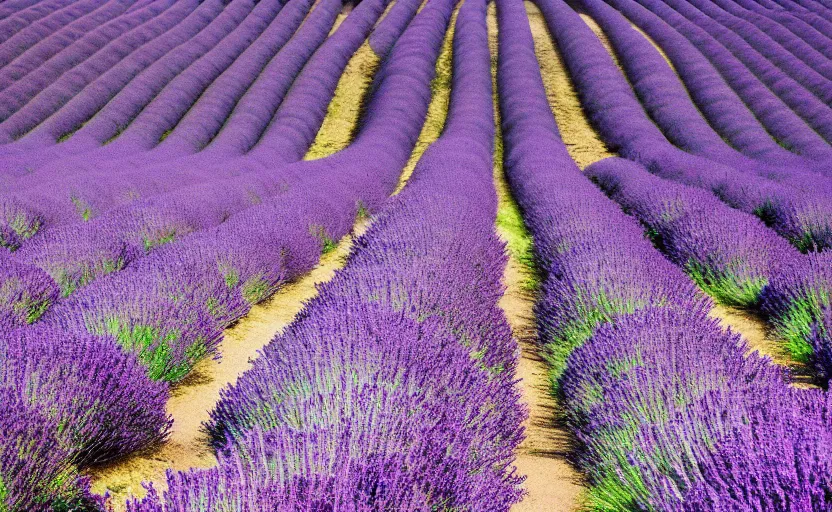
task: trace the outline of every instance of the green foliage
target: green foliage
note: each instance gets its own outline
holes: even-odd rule
[[[752,308],[759,304],[761,291],[768,282],[767,278],[763,276],[755,278],[740,278],[729,271],[723,272],[716,272],[710,267],[699,262],[690,260],[685,267],[687,273],[699,287],[722,304],[746,308]]]
[[[785,314],[773,320],[776,333],[786,340],[786,349],[795,360],[805,364],[809,362],[813,354],[813,350],[808,341],[811,337],[813,325],[823,330],[822,322],[817,321],[822,317],[822,305],[829,305],[829,297],[824,294],[820,295],[811,294],[803,297],[799,300],[794,301]]]
[[[321,250],[322,254],[326,254],[334,250],[337,246],[337,242],[328,236],[323,226],[313,225],[310,228],[310,233],[314,236],[320,241],[321,245]]]

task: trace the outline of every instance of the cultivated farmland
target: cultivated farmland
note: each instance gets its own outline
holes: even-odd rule
[[[0,2],[0,512],[137,512],[604,511],[700,512],[832,511],[832,240],[832,1],[814,0],[7,0]]]

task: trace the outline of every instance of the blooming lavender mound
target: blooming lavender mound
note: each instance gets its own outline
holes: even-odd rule
[[[82,466],[107,460],[164,439],[170,424],[165,409],[168,393],[166,384],[152,382],[136,359],[122,351],[111,339],[56,331],[40,325],[31,328],[14,330],[0,334],[0,386],[17,390],[27,403],[59,426],[57,438],[68,459]]]
[[[5,330],[30,324],[38,320],[42,315],[59,297],[59,289],[56,283],[44,272],[36,267],[16,262],[4,255],[0,255],[0,326]]]
[[[624,210],[638,218],[645,226],[654,242],[676,263],[682,266],[698,285],[721,303],[744,307],[755,307],[759,304],[761,291],[785,263],[803,258],[801,254],[752,215],[729,208],[709,192],[663,179],[649,173],[636,162],[611,157],[591,165],[585,170]]]
[[[832,377],[832,366],[830,366],[830,350],[832,350],[832,323],[828,312],[832,298],[832,253],[823,252],[819,254],[810,254],[805,257],[788,262],[772,280],[762,293],[762,309],[771,319],[777,333],[786,340],[786,347],[795,358],[804,362],[813,362],[823,382]]]
[[[755,354],[745,356],[746,348],[739,336],[722,331],[717,321],[667,308],[659,310],[647,310],[617,319],[613,324],[599,328],[591,339],[571,355],[562,383],[568,418],[581,442],[581,462],[591,468],[591,477],[597,484],[592,490],[593,502],[616,509],[701,510],[826,510],[832,507],[829,491],[829,458],[828,401],[822,392],[807,392],[786,388],[782,372]]]
[[[242,510],[384,510],[464,509],[469,510],[507,510],[521,495],[512,465],[513,451],[522,436],[523,413],[514,384],[517,347],[497,303],[502,293],[503,247],[493,232],[497,201],[491,181],[493,130],[485,1],[469,1],[459,10],[454,41],[454,81],[446,131],[423,155],[405,189],[381,211],[366,234],[358,239],[346,267],[325,285],[286,332],[275,338],[234,385],[226,389],[207,426],[221,455],[218,469],[168,474],[168,490],[128,504],[130,510],[197,510],[204,506]],[[433,1],[418,15],[391,53],[391,59],[427,34],[439,42],[454,3]]]
[[[637,222],[628,217],[584,176],[567,154],[548,106],[536,62],[527,20],[522,10],[506,3],[500,9],[501,36],[500,43],[501,58],[498,76],[506,153],[507,177],[535,242],[536,256],[544,273],[537,315],[543,349],[550,366],[551,378],[555,385],[570,352],[588,338],[599,323],[611,320],[614,316],[650,306],[670,305],[682,302],[695,303],[699,311],[707,308],[709,304],[682,272],[655,250]],[[522,95],[511,91],[528,91]]]
[[[67,452],[55,436],[59,423],[55,420],[50,420],[26,404],[24,398],[20,397],[17,391],[4,387],[0,388],[0,434],[0,503],[4,510],[16,511],[47,512],[58,510],[104,511],[103,504],[89,492],[87,481],[78,475]]]

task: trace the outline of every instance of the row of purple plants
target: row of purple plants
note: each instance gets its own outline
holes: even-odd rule
[[[612,157],[593,164],[585,172],[629,213],[642,222],[656,245],[673,261],[682,267],[700,287],[722,304],[765,311],[776,331],[785,341],[786,348],[797,361],[813,364],[823,384],[832,376],[832,326],[829,313],[832,288],[832,252],[801,254],[752,215],[728,208],[709,192],[665,180],[649,173],[637,163]]]
[[[596,36],[574,11],[561,2],[541,2],[540,6],[553,37],[557,43],[588,116],[607,144],[621,155],[641,163],[655,174],[713,191],[730,206],[759,216],[776,231],[802,250],[819,250],[829,246],[832,233],[832,203],[822,188],[823,178],[819,178],[821,190],[803,190],[789,183],[780,183],[739,166],[732,166],[687,152],[673,145],[648,115],[627,80],[616,66]],[[680,110],[652,108],[657,117],[663,110],[665,128],[670,128],[676,118],[691,119]],[[689,133],[692,144],[697,144],[700,137]],[[676,125],[676,132],[683,130],[683,125]]]
[[[500,47],[498,79],[505,145],[507,175],[533,239],[543,278],[537,312],[542,348],[550,365],[553,389],[563,400],[564,416],[577,441],[576,461],[589,477],[588,507],[595,510],[644,510],[683,511],[726,510],[830,510],[827,474],[830,469],[827,397],[821,392],[790,389],[786,373],[756,354],[746,355],[745,342],[706,316],[710,303],[690,280],[654,248],[640,226],[592,184],[569,158],[546,99],[522,2],[499,0]],[[557,0],[541,0],[540,5],[553,24],[569,24],[578,16]],[[783,251],[793,251],[786,243],[774,242]]]
[[[5,503],[15,510],[99,509],[100,499],[89,494],[87,480],[78,476],[78,470],[164,439],[170,424],[164,409],[169,387],[158,378],[174,380],[217,342],[223,328],[244,314],[250,303],[266,297],[283,282],[312,268],[328,241],[348,232],[357,213],[375,210],[395,187],[397,172],[404,166],[426,113],[433,65],[442,37],[442,33],[411,37],[410,47],[433,45],[431,55],[415,55],[406,48],[388,60],[355,145],[331,158],[299,164],[287,172],[279,201],[261,201],[245,216],[161,253],[156,259],[118,279],[101,279],[100,288],[69,302],[37,326],[14,328],[32,321],[57,299],[59,291],[44,272],[4,254],[1,293],[4,300],[3,342],[0,354],[0,389],[10,397],[2,419],[3,441],[0,445],[0,485]],[[380,2],[365,2],[344,23],[346,33],[363,30],[363,38],[385,6]],[[320,101],[327,103],[332,91],[322,91]]]
[[[346,267],[327,283],[286,332],[275,338],[236,384],[224,390],[208,427],[221,456],[218,468],[168,474],[168,489],[160,496],[153,488],[146,499],[128,502],[130,512],[183,511],[229,508],[236,510],[507,510],[521,495],[512,465],[513,451],[521,439],[523,414],[515,384],[517,347],[497,302],[502,294],[501,276],[505,263],[504,249],[493,231],[497,203],[491,176],[494,132],[485,0],[468,0],[459,11],[454,39],[454,78],[448,120],[442,137],[425,152],[405,189],[383,209],[352,250]],[[434,0],[424,8],[393,50],[391,57],[426,48],[436,57],[455,2]]]

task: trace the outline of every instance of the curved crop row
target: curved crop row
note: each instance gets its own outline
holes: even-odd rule
[[[37,148],[42,161],[66,155],[67,145],[62,146],[60,154],[54,155],[55,144],[76,130],[119,91],[144,70],[163,57],[171,50],[197,34],[223,11],[223,0],[205,0],[194,8],[185,19],[159,37],[145,44],[81,90],[63,105],[42,104],[40,99],[32,106],[24,109],[0,125],[0,137],[9,143],[0,147],[0,154],[18,156],[33,148]],[[30,112],[38,106],[43,107],[43,112]],[[3,173],[10,174],[14,170],[3,167]],[[29,153],[27,163],[33,159]]]
[[[826,108],[822,103],[784,74],[773,71],[770,65],[757,64],[769,71],[772,78],[767,84],[784,93],[782,97],[764,83],[741,61],[738,54],[734,54],[707,31],[698,25],[699,21],[708,26],[708,21],[696,17],[696,24],[663,2],[656,0],[637,0],[644,6],[656,14],[682,34],[706,56],[768,130],[776,136],[779,143],[794,152],[815,159],[828,158],[830,149],[824,137],[807,124],[807,120],[798,115],[798,111],[816,110],[815,115]],[[806,99],[806,110],[786,101],[787,96],[791,100]],[[750,59],[764,59],[749,47]],[[783,79],[777,88],[772,79]],[[822,123],[823,116],[814,120]],[[756,73],[762,73],[762,69],[757,69]],[[790,97],[785,88],[789,88]]]
[[[104,107],[99,110],[70,137],[69,142],[77,138],[82,142],[86,139],[88,146],[96,147],[117,136],[172,80],[200,58],[221,43],[238,25],[244,21],[256,6],[252,0],[232,0],[217,17],[196,35],[154,63],[142,72],[138,80],[132,80],[128,86],[120,90]]]
[[[259,172],[249,172],[233,178],[205,180],[197,185],[136,201],[76,227],[71,225],[48,230],[15,252],[15,259],[44,268],[59,284],[65,295],[105,274],[110,274],[134,263],[157,246],[167,244],[192,232],[209,229],[228,220],[232,216],[284,191],[293,177],[277,169],[266,167]],[[288,142],[297,145],[301,150],[296,159],[300,159],[313,140],[337,81],[337,77],[352,52],[361,44],[384,8],[384,0],[369,0],[352,14],[323,48],[336,47],[335,59],[327,52],[321,53],[303,70],[278,113],[291,108]],[[106,205],[105,199],[122,196],[131,182],[121,181],[116,191],[94,186],[86,191],[99,196],[93,205]],[[134,177],[144,189],[160,181],[142,176]],[[300,125],[310,127],[305,133],[291,129]],[[73,198],[75,203],[91,208],[82,198]],[[45,219],[61,219],[53,204],[53,215]],[[330,75],[332,83],[328,89],[322,78]],[[49,205],[49,201],[41,196],[39,204]],[[222,164],[231,169],[235,168],[231,161]]]
[[[824,103],[829,103],[832,98],[832,84],[829,77],[832,73],[830,62],[811,47],[800,42],[796,43],[790,34],[777,31],[773,26],[769,25],[766,32],[746,18],[756,19],[751,15],[739,17],[721,8],[718,4],[705,2],[698,0],[690,0],[690,5],[713,21],[721,34],[725,29],[740,37],[735,41],[743,40],[761,56],[765,59],[759,63],[766,65],[760,69],[772,68],[783,72],[802,88],[813,94]]]
[[[721,303],[740,307],[753,308],[759,306],[762,290],[785,263],[799,259],[802,255],[787,242],[770,230],[757,218],[747,213],[731,209],[709,192],[666,180],[652,174],[635,162],[617,158],[609,158],[590,165],[585,172],[627,212],[633,215],[644,224],[654,242],[673,261],[682,267],[702,289]]]
[[[707,122],[691,100],[681,82],[656,49],[645,38],[635,31],[622,15],[601,1],[584,0],[581,4],[602,28],[612,45],[630,83],[645,110],[663,131],[664,135],[676,145],[694,154],[807,191],[832,190],[832,181],[822,175],[783,163],[775,165],[769,162],[754,160],[736,151],[723,140]],[[608,59],[595,65],[607,67],[609,73],[616,75],[617,71]],[[601,49],[597,41],[595,46]]]
[[[241,53],[225,71],[209,84],[193,104],[176,123],[174,128],[167,130],[165,138],[157,148],[162,157],[143,154],[139,158],[146,162],[149,158],[167,160],[182,154],[190,154],[203,148],[223,127],[229,115],[241,98],[260,76],[267,64],[273,61],[285,45],[295,34],[307,16],[312,6],[312,0],[304,0],[300,2],[288,2],[258,38]],[[162,103],[154,107],[161,111],[166,104]],[[206,56],[216,66],[216,58]]]
[[[395,43],[399,35],[410,22],[422,4],[422,0],[402,0],[396,2],[382,21],[370,37],[369,43],[373,51],[382,58],[386,56]]]
[[[85,17],[96,10],[103,7],[100,0],[88,0],[79,2],[73,2],[66,6],[23,29],[7,40],[0,44],[0,68],[4,67],[13,61],[19,56],[39,45],[48,46],[48,38],[58,38],[63,30],[73,34],[72,24],[79,20],[86,25]],[[119,2],[108,2],[104,7],[108,7]]]
[[[673,261],[682,266],[698,285],[721,303],[748,308],[762,308],[775,330],[786,342],[786,349],[797,360],[814,366],[819,381],[824,384],[832,375],[832,325],[828,313],[832,299],[832,277],[829,253],[801,255],[751,215],[729,208],[708,192],[667,181],[650,174],[637,163],[612,157],[594,164],[585,170],[615,200],[644,224],[654,241]]]
[[[15,195],[7,194],[3,199],[9,209],[27,210],[42,223],[64,224],[82,221],[74,204],[79,202],[88,208],[91,216],[97,216],[119,205],[182,187],[234,176],[247,161],[233,158],[240,156],[254,144],[276,111],[309,57],[327,36],[340,9],[339,0],[329,0],[316,7],[296,33],[272,59],[235,105],[218,134],[207,148],[199,152],[161,163],[142,165],[143,158],[151,154],[146,152],[134,161],[128,157],[82,162],[78,159],[60,160],[49,166],[55,171],[52,179],[38,175],[38,179],[18,180]],[[181,129],[194,128],[203,111],[218,107],[211,98],[216,95],[222,100],[226,87],[207,92],[206,105],[200,100],[192,111],[194,118],[186,120]],[[184,143],[177,127],[156,150],[163,153],[169,143]],[[298,4],[304,4],[306,0],[289,3],[284,9],[285,17],[292,17]],[[52,203],[51,211],[44,215],[43,205]],[[333,66],[330,71],[336,75],[337,67]]]
[[[255,204],[243,185],[239,189],[240,200],[249,204],[246,209],[217,225],[156,249],[125,270],[99,279],[51,309],[43,320],[68,329],[112,334],[128,349],[138,352],[154,377],[177,381],[187,373],[195,361],[214,353],[223,328],[242,316],[252,304],[269,296],[284,282],[311,269],[328,243],[348,233],[357,212],[374,210],[395,187],[395,177],[406,161],[423,119],[429,95],[420,87],[413,90],[395,85],[418,78],[426,84],[434,72],[428,61],[410,57],[413,68],[406,71],[396,66],[406,55],[401,52],[385,64],[390,70],[375,93],[363,126],[355,142],[346,149],[322,160],[303,162],[259,173],[262,180],[271,177],[273,195],[254,196]],[[363,2],[351,15],[378,16],[384,8],[382,3]],[[182,205],[201,205],[203,196],[182,195]],[[230,194],[230,188],[218,186],[213,195],[218,200]]]
[[[129,22],[137,22],[134,16],[123,15],[128,2],[111,0],[106,2],[99,8],[40,41],[27,51],[0,69],[0,91],[4,91],[14,85],[19,94],[32,94],[31,88],[34,84],[36,92],[38,83],[38,73],[43,78],[49,79],[50,71],[53,77],[68,68],[77,51],[87,43],[94,43],[96,35],[106,37],[106,28],[114,22],[118,24],[122,15]],[[4,112],[3,119],[9,114]],[[30,77],[31,72],[36,74]]]
[[[173,129],[181,119],[214,81],[235,62],[242,52],[249,48],[272,22],[283,7],[284,0],[261,0],[239,25],[214,47],[174,78],[128,123],[121,126],[118,134],[99,153],[120,157],[149,150],[157,145],[167,131]],[[282,21],[291,25],[292,19]]]
[[[794,17],[777,12],[768,11],[752,0],[719,0],[715,3],[727,12],[752,23],[767,34],[795,57],[802,60],[808,65],[814,67],[816,71],[828,79],[832,78],[832,63],[828,62],[832,55],[832,40],[824,36],[813,29],[807,27]]]
[[[0,112],[0,120],[5,120],[27,103],[36,95],[75,67],[83,64],[91,58],[96,59],[102,66],[105,56],[101,50],[124,34],[143,25],[171,7],[172,2],[168,0],[155,2],[146,8],[127,14],[120,15],[88,32],[68,46],[44,62],[33,65],[30,69],[24,69],[18,59],[0,70],[0,101],[2,105]]]
[[[705,315],[709,305],[680,270],[662,258],[643,236],[640,228],[582,174],[568,156],[548,107],[522,3],[499,0],[500,42],[499,84],[508,177],[534,241],[544,280],[537,310],[544,352],[549,354],[568,424],[579,441],[578,461],[589,477],[588,508],[594,510],[821,510],[829,508],[829,485],[824,476],[830,468],[827,399],[820,393],[789,390],[783,372],[755,354],[745,357],[747,347],[737,335],[727,333]],[[549,10],[558,13],[557,23],[570,23],[564,6]]]
[[[609,0],[608,3],[620,11],[633,23],[650,36],[662,49],[673,65],[675,71],[684,82],[687,90],[697,107],[721,136],[734,147],[752,157],[792,166],[806,166],[806,161],[782,147],[773,137],[783,138],[789,135],[783,131],[773,130],[770,135],[767,131],[769,125],[777,127],[778,123],[761,124],[767,117],[756,118],[758,111],[752,113],[744,102],[703,54],[687,39],[655,14],[633,0]]]
[[[497,303],[501,293],[500,274],[506,258],[493,229],[497,201],[491,180],[493,124],[484,0],[470,0],[460,9],[454,38],[455,72],[448,126],[442,137],[423,154],[411,181],[358,241],[346,267],[328,284],[284,335],[277,337],[233,387],[224,391],[211,427],[221,444],[225,434],[232,436],[219,468],[169,475],[164,500],[155,495],[127,506],[129,511],[196,511],[203,505],[255,510],[325,508],[352,510],[507,510],[521,495],[511,464],[523,416],[513,384],[516,347]],[[436,58],[453,2],[430,2],[410,27],[392,52],[430,49]],[[349,326],[341,321],[348,314]]]
[[[59,109],[92,82],[127,58],[147,43],[164,34],[179,23],[196,8],[197,2],[190,1],[177,3],[166,9],[154,8],[162,11],[146,22],[135,28],[124,33],[124,27],[120,26],[107,27],[116,33],[112,41],[99,49],[91,48],[89,57],[62,74],[56,80],[33,77],[40,82],[34,84],[25,98],[23,94],[14,97],[13,102],[10,97],[17,93],[14,87],[4,92],[2,96],[9,99],[9,107],[4,122],[0,124],[0,128],[12,137],[31,127]],[[149,7],[137,14],[153,10]],[[64,53],[73,51],[71,46]]]
[[[596,37],[576,13],[559,1],[540,1],[540,6],[553,37],[557,42],[588,115],[607,144],[619,151],[621,155],[644,164],[651,172],[672,179],[711,190],[732,207],[760,216],[779,233],[802,250],[812,249],[819,250],[829,246],[832,233],[832,204],[824,193],[816,192],[805,192],[681,150],[671,145],[648,117],[623,75],[618,71]]]
[[[4,2],[0,9],[0,45],[21,30],[42,18],[64,7],[73,0],[23,0],[18,2],[12,1]],[[23,5],[26,1],[30,5]]]
[[[161,45],[160,52],[154,51],[149,55],[142,55],[142,63],[127,62],[127,69],[114,68],[81,92],[50,120],[32,133],[33,144],[20,140],[22,159],[16,159],[9,168],[3,169],[10,191],[37,182],[53,173],[72,171],[74,161],[69,156],[99,149],[108,140],[118,134],[122,125],[128,124],[169,82],[215,46],[244,19],[253,6],[250,0],[233,0],[223,9],[221,0],[212,0],[203,5],[207,8],[188,18],[174,40],[177,46]],[[32,147],[40,148],[44,143],[51,146],[43,154],[31,155]],[[56,145],[54,137],[64,137],[67,132],[62,130],[69,130],[71,138]],[[44,167],[40,163],[59,159],[62,163]],[[104,91],[100,90],[99,85],[104,85]]]

